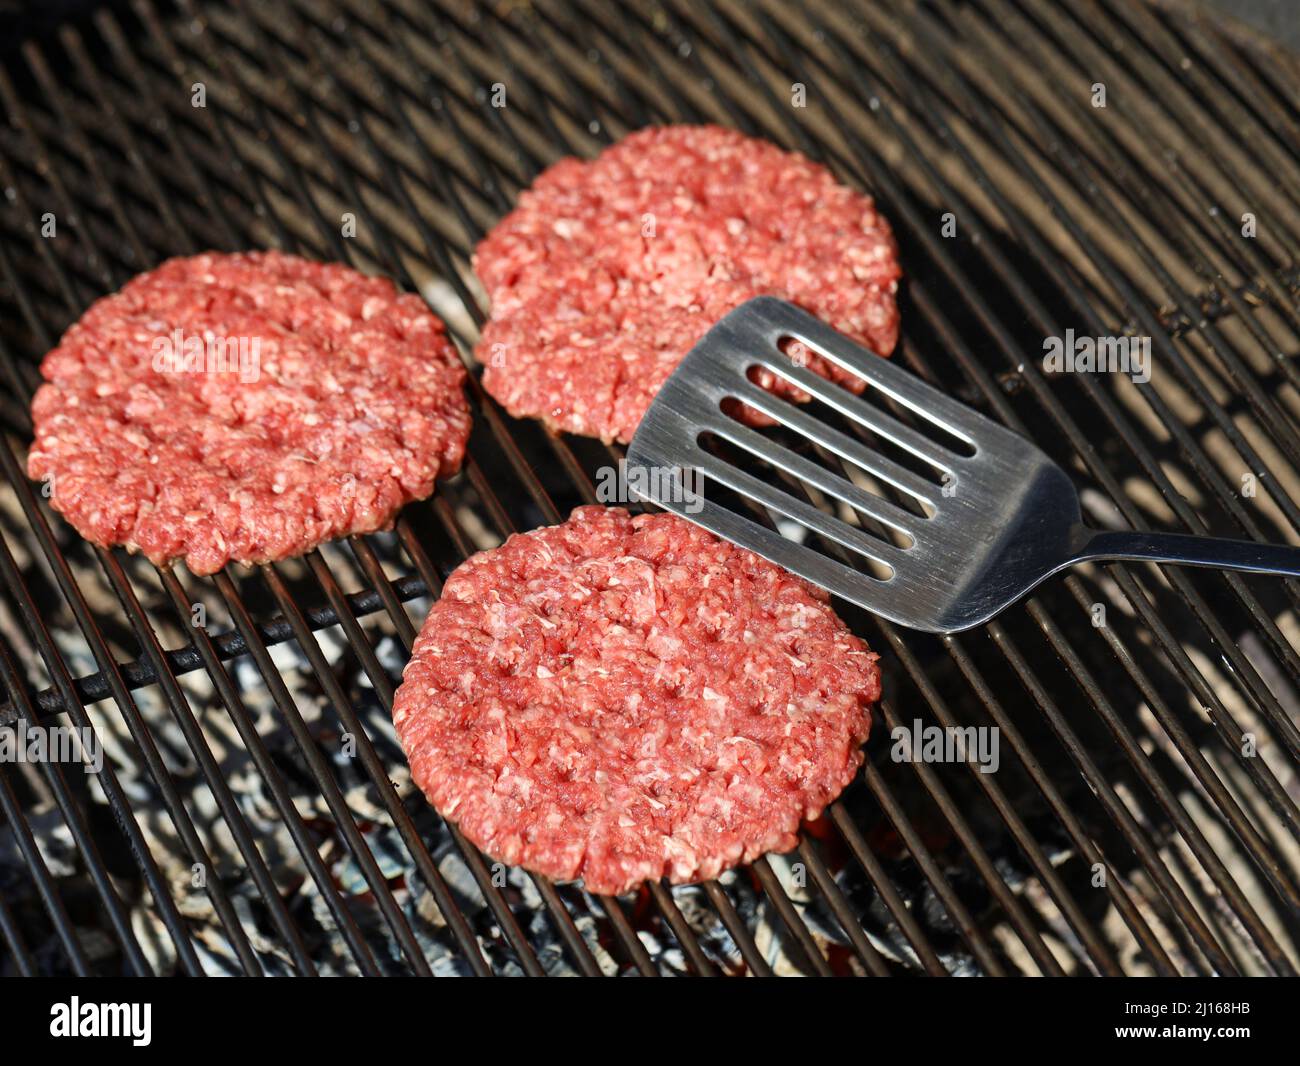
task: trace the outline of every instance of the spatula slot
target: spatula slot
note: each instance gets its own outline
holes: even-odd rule
[[[721,498],[717,488],[728,489],[749,500],[733,508],[735,514],[751,522],[760,514],[769,526],[782,517],[795,521],[823,540],[836,547],[834,558],[847,560],[866,575],[886,580],[894,575],[895,563],[901,564],[905,557],[905,550],[843,518],[810,502],[807,497],[793,494],[787,485],[766,480],[753,469],[753,461],[746,457],[744,469],[726,457],[700,447],[696,451],[698,468],[705,478],[705,495],[709,504],[716,505]],[[863,560],[871,560],[874,565],[869,567],[863,565]],[[810,542],[806,537],[803,542],[806,551]]]
[[[793,449],[838,476],[849,478],[854,484],[894,502],[919,518],[933,516],[943,486],[954,477],[949,465],[941,465],[921,457],[856,422],[842,417],[835,409],[814,398],[806,403],[792,402],[766,392],[748,396],[744,401],[729,397],[719,409],[733,421],[752,426],[755,411],[777,424],[762,427],[760,432],[777,446]]]
[[[817,508],[831,517],[847,523],[891,546],[903,550],[912,548],[917,541],[908,527],[920,517],[907,514],[890,501],[859,486],[842,475],[823,468],[810,477],[806,464],[812,461],[787,449],[759,452],[753,450],[751,442],[757,435],[752,430],[742,429],[731,438],[705,431],[699,438],[700,445],[719,460],[744,471],[778,491],[786,493]]]
[[[858,421],[870,417],[870,410],[891,424],[905,427],[917,436],[933,442],[945,452],[968,458],[977,454],[977,443],[938,414],[926,409],[926,397],[904,395],[915,387],[909,382],[907,391],[896,389],[884,383],[880,375],[863,373],[861,361],[852,365],[831,358],[831,353],[805,341],[811,351],[864,382],[867,387],[858,394],[838,382],[822,376],[786,355],[784,348],[798,338],[786,336],[777,339],[778,356],[759,358],[745,374],[752,381],[765,370],[807,393],[846,417]]]

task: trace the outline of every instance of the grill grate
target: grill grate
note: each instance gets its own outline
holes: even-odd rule
[[[980,631],[941,639],[902,632],[850,609],[843,613],[883,656],[887,689],[863,776],[787,856],[768,857],[715,883],[603,899],[490,863],[411,787],[386,714],[418,621],[445,576],[467,554],[595,500],[595,472],[622,452],[505,420],[471,381],[475,426],[465,470],[385,533],[325,546],[305,559],[201,580],[84,544],[52,514],[22,471],[37,361],[88,302],[168,255],[270,245],[385,272],[425,294],[467,352],[484,317],[467,262],[474,243],[542,166],[653,121],[718,121],[799,149],[874,193],[898,232],[906,273],[900,358],[909,368],[1035,439],[1078,476],[1094,522],[1296,541],[1300,534],[1298,211],[1282,190],[1297,187],[1300,70],[1295,59],[1180,5],[1028,0],[844,5],[543,0],[533,5],[297,0],[279,7],[129,0],[16,46],[0,62],[0,292],[4,491],[0,496],[0,721],[58,719],[96,728],[109,754],[95,780],[60,764],[0,766],[0,956],[14,972],[815,973],[1292,973],[1300,960],[1297,585],[1126,564],[1077,570]],[[1045,373],[1027,355],[1066,330],[1151,337],[1152,382]],[[1003,768],[892,763],[888,731],[916,720],[943,726],[997,725]],[[805,86],[807,108],[789,106],[794,83]]]

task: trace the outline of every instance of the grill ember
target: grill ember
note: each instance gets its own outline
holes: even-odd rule
[[[388,713],[417,626],[446,576],[468,554],[594,502],[622,450],[503,418],[472,380],[475,428],[464,470],[385,532],[326,545],[302,560],[199,577],[86,545],[23,476],[38,360],[91,301],[168,256],[268,246],[386,274],[427,298],[467,354],[484,319],[468,256],[539,170],[654,122],[716,122],[803,152],[874,198],[895,229],[904,266],[898,360],[1034,439],[1080,479],[1093,523],[1300,540],[1298,209],[1282,190],[1300,187],[1297,60],[1175,4],[978,0],[972,3],[643,5],[547,0],[526,7],[299,0],[275,8],[130,0],[9,46],[0,56],[0,413],[6,433],[0,452],[0,722],[91,729],[105,761],[97,776],[72,763],[0,763],[0,965],[5,972],[826,973],[1290,973],[1300,964],[1299,591],[1291,584],[1127,565],[1079,570],[981,630],[944,640],[906,633],[847,609],[843,616],[881,655],[886,686],[861,776],[786,856],[769,856],[710,883],[607,899],[494,864],[434,813],[410,781]],[[1071,336],[1149,340],[1150,380],[1044,367],[1040,352]],[[997,728],[996,761],[908,761],[890,733]]]

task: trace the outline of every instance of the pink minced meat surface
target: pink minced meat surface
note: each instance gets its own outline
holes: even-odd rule
[[[670,514],[631,516],[619,508],[581,507],[565,523],[510,537],[504,546],[471,557],[449,577],[419,636],[394,704],[395,725],[416,782],[438,809],[489,855],[560,880],[581,879],[592,892],[616,894],[663,875],[678,883],[715,877],[727,867],[794,846],[801,820],[815,818],[852,779],[861,763],[871,704],[880,694],[877,658],[833,613],[824,593],[767,561]]]
[[[627,443],[658,389],[685,354],[724,314],[755,295],[774,295],[789,299],[883,356],[892,353],[899,329],[895,295],[901,274],[892,232],[868,196],[838,184],[828,170],[804,157],[721,127],[670,126],[639,130],[590,162],[568,157],[546,170],[478,247],[474,264],[491,301],[491,313],[476,351],[488,391],[514,416],[540,418],[556,429]],[[862,383],[798,345],[793,351],[811,369],[860,392]],[[777,391],[803,399],[783,382]]]
[[[51,481],[51,502],[85,538],[101,546],[126,545],[162,565],[182,557],[195,574],[214,573],[231,560],[255,564],[300,554],[333,537],[386,528],[404,503],[430,495],[436,478],[459,468],[471,422],[462,387],[464,372],[439,320],[417,296],[400,294],[390,281],[272,251],[174,258],[92,305],[42,363],[43,384],[32,403],[35,439],[29,458],[29,475]],[[169,359],[190,337],[201,359],[187,364]],[[230,343],[224,370],[212,340]],[[242,341],[246,355],[242,369],[234,355]]]

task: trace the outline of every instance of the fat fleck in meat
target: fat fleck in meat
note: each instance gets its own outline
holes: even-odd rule
[[[300,554],[333,537],[385,528],[405,502],[430,495],[436,478],[459,468],[471,422],[461,386],[465,374],[438,320],[417,296],[400,294],[391,281],[273,251],[174,258],[92,305],[42,363],[43,384],[32,403],[35,438],[27,465],[31,477],[51,479],[51,503],[86,539],[103,546],[124,545],[163,565],[182,556],[195,574],[213,573],[232,560],[254,564]]]
[[[491,300],[491,313],[476,351],[488,391],[514,416],[539,418],[558,429],[627,443],[659,387],[691,347],[725,313],[756,294],[788,298],[880,354],[890,355],[898,335],[895,295],[900,274],[893,233],[868,196],[838,184],[826,169],[797,154],[726,129],[708,126],[668,126],[638,131],[591,161],[568,158],[547,169],[478,247],[474,264]],[[863,383],[797,345],[790,351],[811,369],[860,392]],[[800,392],[766,374],[762,384],[802,400]]]
[[[817,816],[856,774],[869,726],[869,705],[880,695],[876,657],[833,613],[824,593],[757,556],[668,513],[633,517],[620,508],[582,507],[563,524],[511,537],[503,547],[475,555],[452,573],[419,636],[394,704],[394,722],[416,781],[438,809],[490,855],[561,880],[581,878],[593,893],[619,893],[663,875],[676,883],[709,878],[738,863],[795,846],[800,821]]]

